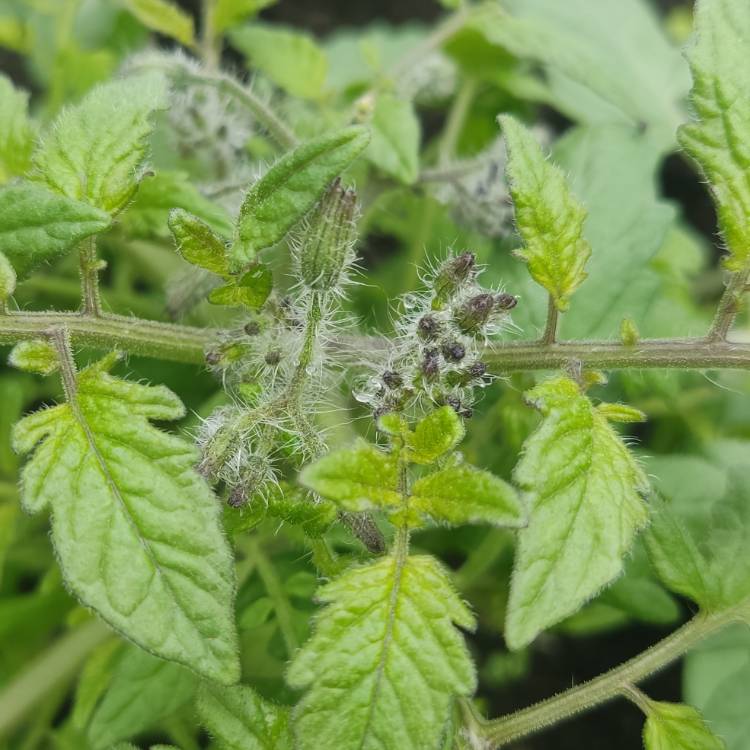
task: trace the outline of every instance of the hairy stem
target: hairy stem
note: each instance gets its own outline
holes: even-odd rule
[[[214,26],[214,17],[217,0],[203,0],[202,5],[201,19],[202,25],[200,43],[200,54],[204,64],[208,70],[213,72],[218,68],[220,52],[217,42]]]
[[[556,339],[559,313],[556,305],[551,295],[548,298],[546,324],[540,340],[540,343],[547,346],[555,343]]]
[[[748,278],[750,274],[750,263],[746,268],[731,275],[720,301],[712,324],[707,335],[707,340],[712,342],[721,341],[726,341],[729,332],[739,310],[742,296],[747,290]]]
[[[642,681],[679,658],[706,637],[738,619],[737,608],[718,614],[699,614],[675,632],[647,650],[619,666],[600,676],[539,703],[506,716],[490,721],[481,720],[469,709],[464,711],[466,721],[471,731],[481,737],[492,748],[499,748],[622,695],[628,688]]]
[[[79,268],[81,283],[82,309],[84,314],[98,318],[101,314],[101,305],[98,275],[100,267],[97,257],[95,236],[92,236],[82,243],[79,250]]]

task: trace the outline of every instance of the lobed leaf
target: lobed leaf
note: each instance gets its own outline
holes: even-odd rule
[[[681,127],[678,134],[680,145],[695,159],[709,182],[716,202],[720,227],[730,252],[726,262],[727,267],[737,272],[750,264],[750,181],[747,176],[750,165],[750,100],[747,93],[750,88],[750,68],[747,63],[750,28],[750,5],[744,0],[701,0],[696,3],[694,40],[686,55],[693,75],[692,102],[696,120]]]
[[[413,184],[417,179],[419,172],[419,152],[421,128],[412,102],[389,94],[382,94],[377,97],[371,122],[372,132],[372,139],[366,154],[369,161],[380,170],[405,184]]]
[[[299,750],[317,750],[324,747],[340,750],[375,750],[388,747],[403,750],[434,750],[439,745],[454,697],[470,695],[476,687],[474,667],[461,634],[453,627],[474,628],[474,618],[454,590],[444,569],[430,556],[411,556],[402,561],[390,556],[365,566],[353,568],[319,590],[318,598],[327,605],[317,617],[315,633],[297,654],[287,674],[290,686],[307,690],[293,712],[294,733]]]
[[[506,640],[511,648],[518,649],[530,643],[539,632],[570,615],[622,572],[624,557],[631,548],[636,532],[647,524],[648,510],[643,498],[649,490],[648,480],[620,438],[574,382],[564,376],[541,383],[525,396],[543,415],[543,424],[526,440],[522,457],[515,470],[515,480],[523,490],[530,515],[528,527],[520,530],[506,622]]]
[[[160,74],[152,73],[98,85],[77,105],[63,110],[33,156],[38,180],[60,194],[79,201],[84,201],[112,215],[121,211],[134,195],[141,177],[148,148],[148,138],[152,131],[152,114],[166,106],[166,82]]]
[[[206,684],[200,690],[197,708],[200,721],[213,737],[219,750],[292,750],[293,746],[291,731],[289,724],[289,709],[269,702],[262,698],[250,687],[240,685],[228,688]]]
[[[19,182],[0,188],[0,247],[20,278],[25,278],[35,268],[43,263],[55,260],[83,240],[108,228],[111,223],[110,217],[102,211],[85,203],[56,194],[42,186],[27,182]]]
[[[35,129],[28,117],[28,94],[15,89],[11,81],[5,76],[0,73],[0,185],[13,177],[22,175],[29,169],[34,142],[36,136]]]
[[[506,171],[514,206],[516,225],[525,247],[517,255],[528,263],[529,271],[535,281],[547,290],[559,311],[568,310],[571,296],[586,278],[585,266],[591,254],[591,249],[584,235],[585,210],[572,194],[563,174],[557,167],[548,162],[531,133],[511,116],[503,115],[499,119],[506,140],[508,155]]]
[[[650,701],[648,714],[643,734],[645,750],[726,750],[726,745],[710,729],[698,711],[691,706],[683,704]]]
[[[232,556],[221,528],[218,505],[206,484],[195,471],[196,451],[183,440],[154,428],[148,420],[171,420],[183,416],[185,410],[178,398],[164,387],[150,387],[117,379],[107,373],[117,358],[108,357],[82,371],[77,378],[77,390],[69,402],[35,412],[21,420],[13,430],[14,447],[21,453],[34,452],[22,472],[23,505],[30,513],[51,507],[52,538],[67,586],[83,603],[97,611],[107,622],[143,648],[160,657],[185,664],[197,672],[222,683],[235,683],[239,675],[233,607],[234,575]]]
[[[360,126],[353,126],[329,135],[323,136],[302,145],[282,157],[249,190],[241,207],[237,224],[235,240],[230,252],[231,259],[235,265],[240,266],[252,260],[257,252],[278,242],[312,207],[332,180],[339,174],[363,151],[369,140],[368,131]]]
[[[195,42],[195,31],[192,17],[186,13],[177,5],[167,0],[125,0],[125,7],[145,26],[153,31],[172,38],[186,46],[192,46]]]

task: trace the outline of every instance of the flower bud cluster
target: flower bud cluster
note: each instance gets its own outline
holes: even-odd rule
[[[376,417],[385,413],[411,411],[415,406],[450,405],[460,416],[471,417],[475,390],[490,383],[486,365],[481,359],[481,345],[508,322],[510,311],[517,305],[517,298],[507,293],[483,288],[478,282],[480,271],[473,253],[464,252],[444,260],[425,280],[427,291],[418,295],[409,293],[403,300],[404,313],[397,322],[399,334],[389,354],[388,362],[358,384],[354,391],[355,398],[371,407]]]

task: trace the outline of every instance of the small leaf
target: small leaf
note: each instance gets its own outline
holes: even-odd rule
[[[183,258],[190,263],[224,277],[229,275],[228,261],[226,255],[226,245],[204,221],[180,208],[174,208],[169,214],[168,224],[178,251]]]
[[[641,411],[628,405],[619,403],[602,403],[597,406],[597,411],[609,421],[623,423],[635,423],[647,421],[647,416]]]
[[[104,750],[118,741],[130,738],[153,726],[191,700],[197,684],[197,677],[182,666],[158,659],[136,647],[130,646],[124,650],[114,671],[109,685],[91,719],[87,733],[93,750]]]
[[[698,163],[710,184],[717,206],[720,227],[730,252],[725,264],[730,270],[738,271],[750,264],[750,187],[747,176],[750,159],[750,102],[747,93],[750,88],[750,69],[747,64],[748,49],[747,41],[750,36],[750,5],[744,0],[703,0],[695,5],[695,38],[687,54],[693,77],[692,102],[696,117],[694,121],[681,127],[678,133],[679,143]]]
[[[547,290],[559,311],[568,310],[571,296],[586,278],[585,266],[591,254],[591,249],[583,234],[586,211],[572,194],[561,169],[548,162],[531,133],[515,119],[507,115],[498,118],[506,140],[508,155],[506,171],[514,206],[516,224],[525,247],[517,255],[528,263],[529,271],[535,281]]]
[[[358,126],[353,126],[336,133],[312,140],[287,153],[266,172],[249,190],[240,210],[235,241],[231,251],[232,260],[239,266],[252,260],[257,252],[278,242],[314,205],[332,179],[342,172],[367,145],[369,138],[367,130]]]
[[[67,586],[78,598],[131,640],[154,654],[184,664],[207,677],[228,684],[239,678],[233,607],[234,583],[233,559],[221,529],[218,504],[204,481],[195,471],[196,455],[193,446],[150,425],[149,419],[168,420],[183,417],[185,409],[177,397],[165,387],[151,387],[114,378],[107,373],[117,359],[110,356],[82,371],[77,378],[77,392],[65,403],[38,411],[22,419],[13,430],[14,448],[21,453],[34,452],[22,472],[23,504],[29,513],[52,507],[52,539]]]
[[[200,722],[209,732],[215,740],[219,750],[292,750],[293,745],[289,722],[289,709],[272,703],[263,699],[250,687],[240,685],[228,688],[204,684],[197,702],[197,708]]]
[[[238,306],[242,305],[252,309],[260,309],[266,301],[273,287],[273,277],[269,267],[255,260],[246,272],[226,285],[213,289],[207,299],[213,304]]]
[[[648,480],[620,438],[571,379],[559,377],[544,382],[526,394],[527,399],[544,415],[543,424],[526,440],[522,457],[515,470],[515,480],[523,490],[530,513],[529,526],[520,531],[506,621],[506,640],[511,648],[518,649],[530,643],[539,632],[570,615],[622,572],[623,559],[630,549],[636,533],[648,521],[648,509],[642,498],[649,490]]]
[[[310,36],[293,30],[257,23],[233,30],[229,35],[230,41],[235,48],[246,56],[250,65],[266,74],[270,80],[293,96],[315,100],[321,96],[328,72],[328,61],[325,53]]]
[[[131,200],[138,186],[148,148],[148,138],[152,131],[152,113],[166,106],[166,82],[160,74],[149,74],[106,83],[93,89],[80,104],[63,110],[33,156],[39,180],[55,191],[72,199],[85,201],[110,214],[116,214]]]
[[[34,128],[28,117],[28,94],[15,89],[11,81],[5,76],[0,73],[0,185],[13,177],[22,175],[29,169],[34,141],[36,133]]]
[[[436,521],[457,525],[473,523],[485,523],[507,527],[521,527],[525,522],[525,514],[517,492],[513,487],[489,472],[480,470],[466,464],[458,464],[435,472],[419,479],[413,485],[410,507],[430,517]]]
[[[381,171],[394,177],[404,184],[414,184],[419,173],[420,126],[412,102],[387,94],[382,94],[377,97],[372,119],[372,140],[366,153],[368,160]]]
[[[50,375],[59,369],[59,359],[56,349],[49,341],[42,339],[36,339],[19,342],[12,349],[8,359],[10,365],[24,371],[45,375]]]
[[[433,750],[438,747],[455,696],[471,695],[477,680],[464,640],[452,623],[471,630],[475,624],[473,616],[456,593],[445,571],[432,556],[409,556],[401,563],[392,555],[368,565],[352,568],[319,590],[318,597],[326,606],[317,617],[313,635],[297,654],[287,674],[291,687],[307,690],[293,712],[294,732],[299,750],[382,748],[405,750]]]
[[[693,707],[683,704],[649,701],[649,710],[643,734],[645,750],[726,750],[726,745],[710,729],[699,712]]]
[[[396,459],[361,439],[352,450],[341,450],[331,453],[305,468],[300,475],[300,482],[305,486],[337,504],[345,510],[356,512],[372,508],[399,507],[402,503],[402,497],[396,489],[398,480]]]
[[[41,264],[56,259],[84,239],[107,229],[111,223],[110,217],[105,213],[87,204],[58,195],[39,185],[22,181],[0,188],[0,247],[20,278],[24,278],[35,268]]]
[[[413,463],[427,465],[434,463],[439,457],[455,448],[463,439],[465,432],[462,420],[451,406],[443,406],[422,419],[411,433],[406,433],[406,458]]]
[[[216,0],[213,16],[213,23],[215,31],[218,35],[222,34],[228,29],[237,25],[249,17],[274,4],[278,0]]]
[[[142,24],[151,30],[163,35],[168,36],[189,47],[195,44],[195,33],[193,19],[176,5],[168,0],[125,0],[125,6]]]

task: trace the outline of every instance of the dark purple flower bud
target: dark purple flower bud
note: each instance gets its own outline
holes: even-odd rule
[[[513,295],[506,293],[499,293],[495,299],[495,304],[498,310],[507,311],[514,309],[518,302],[518,298]]]
[[[400,388],[403,384],[403,379],[401,375],[397,372],[392,370],[386,370],[382,375],[382,381],[387,387],[391,389],[395,389]]]
[[[421,368],[422,373],[427,380],[433,380],[438,377],[440,369],[440,359],[438,349],[429,349],[425,350]]]
[[[246,335],[251,336],[257,336],[261,331],[260,324],[256,321],[249,321],[244,327],[244,331]]]
[[[281,352],[277,349],[272,349],[267,352],[264,358],[266,364],[273,366],[278,365],[281,360]]]
[[[210,351],[206,353],[205,358],[206,363],[211,366],[219,364],[221,360],[221,354],[216,351]]]
[[[442,352],[445,359],[450,362],[459,362],[465,357],[466,351],[464,345],[457,341],[448,341],[442,345]]]
[[[232,488],[227,498],[227,503],[230,507],[237,508],[241,508],[247,504],[247,495],[243,486],[237,486]]]
[[[481,378],[486,374],[487,370],[487,366],[483,361],[478,360],[473,363],[467,368],[467,374],[474,378]]]
[[[454,319],[460,330],[464,333],[470,335],[475,335],[480,334],[482,330],[489,320],[495,306],[495,299],[493,295],[489,293],[481,293],[470,298],[454,310]]]
[[[476,259],[474,254],[466,251],[446,261],[440,268],[433,282],[434,295],[432,305],[433,309],[442,309],[461,289],[467,283],[474,279],[476,275]]]
[[[436,317],[430,314],[423,315],[417,323],[417,333],[420,338],[425,341],[432,341],[439,335],[441,328],[441,323]]]

